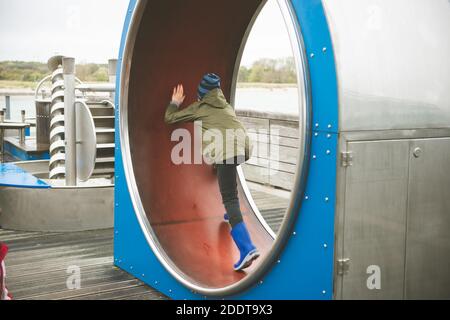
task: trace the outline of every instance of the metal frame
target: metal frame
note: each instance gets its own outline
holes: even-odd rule
[[[304,158],[308,160],[300,164],[301,172],[297,172],[297,187],[292,196],[291,211],[296,211],[283,222],[283,230],[273,249],[278,255],[278,260],[274,259],[275,255],[265,261],[259,270],[265,272],[255,272],[239,283],[228,288],[216,289],[201,288],[194,285],[181,274],[175,271],[158,247],[139,200],[135,196],[138,192],[130,160],[127,120],[128,85],[134,41],[147,0],[131,0],[126,19],[119,59],[117,86],[121,88],[116,103],[117,126],[121,128],[116,134],[117,159],[116,164],[116,212],[115,261],[116,265],[175,299],[189,298],[193,299],[223,296],[248,299],[260,299],[267,298],[267,291],[271,291],[271,298],[333,299],[334,236],[334,210],[337,152],[338,121],[337,114],[338,109],[336,71],[330,33],[321,0],[295,1],[286,1],[293,21],[299,21],[296,25],[297,36],[303,35],[305,45],[299,51],[304,53],[302,62],[305,71],[309,70],[304,79],[306,102],[311,108],[314,124],[313,128],[307,125],[311,120],[306,108],[303,121],[305,125],[302,129],[305,133]],[[311,143],[310,150],[307,142],[310,136]],[[249,291],[249,286],[260,284]],[[265,273],[270,267],[272,272]]]
[[[384,141],[407,140],[414,140],[436,138],[445,138],[450,137],[450,128],[433,128],[431,129],[413,129],[393,130],[371,131],[356,131],[342,132],[339,141],[339,151],[343,153],[347,152],[349,143],[354,142]],[[335,246],[336,258],[336,262],[342,259],[347,259],[348,257],[344,255],[344,246],[345,210],[346,188],[346,167],[339,164],[337,171],[337,186],[336,221],[336,242]],[[335,272],[335,299],[343,299],[343,275]]]
[[[75,111],[77,115],[76,120],[77,124],[76,127],[76,142],[77,146],[76,150],[77,158],[77,178],[84,182],[89,180],[94,173],[97,155],[97,140],[95,123],[89,108],[85,102],[81,100],[75,100]],[[93,148],[88,152],[86,154],[80,153],[80,149],[87,145]],[[84,113],[82,120],[87,120],[85,121],[79,121],[81,109]],[[76,107],[82,107],[79,109]],[[83,126],[82,128],[78,126]]]

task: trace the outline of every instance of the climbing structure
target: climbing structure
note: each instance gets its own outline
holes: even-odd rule
[[[204,73],[214,71],[222,76],[225,96],[233,103],[241,57],[249,32],[265,1],[261,0],[195,1],[195,3],[181,0],[141,1],[132,0],[127,13],[119,59],[120,73],[116,103],[116,149],[115,264],[174,299],[232,298],[255,299],[305,299],[450,298],[449,202],[450,174],[450,94],[449,57],[450,3],[446,0],[424,0],[385,2],[366,0],[280,0],[279,4],[289,28],[297,64],[301,97],[299,163],[292,198],[279,234],[275,237],[262,220],[248,190],[242,172],[240,179],[242,209],[250,230],[263,254],[260,260],[246,273],[234,273],[230,267],[238,255],[229,236],[229,227],[223,220],[223,210],[215,176],[208,166],[188,165],[176,166],[171,161],[171,133],[175,129],[164,124],[164,112],[173,86],[180,82],[185,85],[188,101],[194,100],[199,80]],[[372,272],[383,280],[380,289],[367,284]],[[193,130],[191,125],[178,128]]]

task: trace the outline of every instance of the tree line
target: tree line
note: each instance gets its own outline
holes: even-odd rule
[[[289,84],[297,82],[296,65],[293,57],[287,57],[289,58],[273,59],[269,59],[267,58],[258,60],[250,67],[241,66],[238,81],[238,82],[245,83],[247,82],[252,83],[285,83]]]
[[[241,66],[238,78],[238,82],[245,83],[297,83],[296,68],[294,58],[289,57],[278,59],[261,59],[253,63],[251,67]],[[46,63],[35,62],[5,61],[0,63],[0,80],[18,81],[27,82],[37,82],[50,73]],[[108,66],[105,64],[95,64],[91,63],[77,65],[76,69],[77,77],[81,80],[87,82],[108,82]]]
[[[11,61],[0,62],[0,80],[18,81],[25,82],[37,82],[41,80],[50,73],[46,63],[33,62]],[[108,71],[108,65],[104,64],[81,64],[76,66],[76,74],[79,79],[86,82],[106,82],[109,80]]]

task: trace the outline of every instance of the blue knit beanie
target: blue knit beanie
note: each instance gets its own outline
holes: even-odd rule
[[[221,78],[217,75],[213,73],[208,73],[210,74],[205,75],[202,80],[198,89],[198,98],[201,100],[211,91],[215,89],[221,88]]]

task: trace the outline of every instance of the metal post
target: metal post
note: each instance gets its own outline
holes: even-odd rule
[[[6,113],[5,118],[8,120],[12,119],[11,118],[11,97],[9,96],[5,96],[5,98]]]
[[[21,143],[25,144],[25,139],[31,135],[31,124],[30,126],[24,129],[24,135],[23,142]],[[26,118],[26,110],[22,110],[21,113],[21,115],[22,123],[26,124],[27,123]]]
[[[65,157],[66,185],[69,186],[77,186],[76,150],[76,124],[75,101],[75,59],[66,57],[63,60],[63,69],[65,90],[64,91],[64,98],[65,136]]]
[[[20,135],[19,140],[20,145],[24,145],[26,140],[26,130],[25,128],[21,128],[19,131]]]
[[[115,86],[116,82],[116,76],[118,60],[116,59],[111,59],[108,61],[109,69],[109,82],[114,84]],[[115,92],[114,92],[112,93],[111,94],[111,98],[113,101],[114,103],[115,97]]]
[[[2,128],[0,128],[0,162],[3,163],[4,161],[4,129]],[[0,110],[0,124],[4,122],[4,111],[2,110]]]

